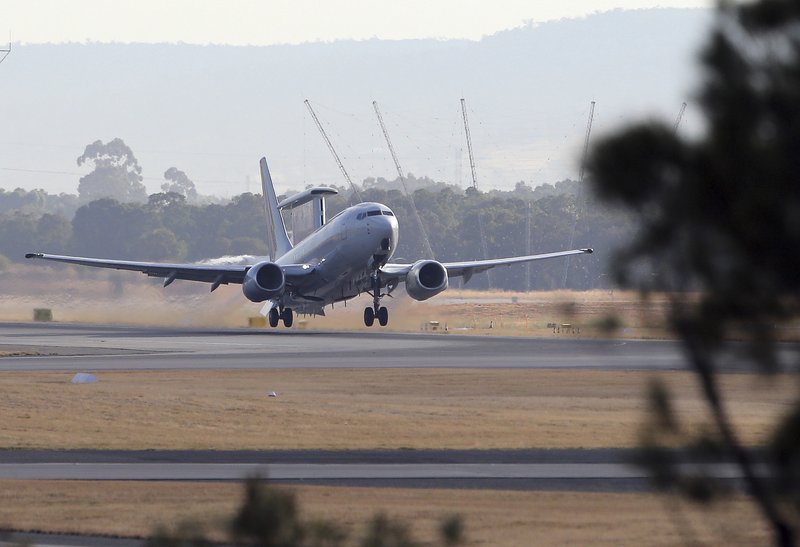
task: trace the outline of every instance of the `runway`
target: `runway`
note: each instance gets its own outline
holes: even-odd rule
[[[370,332],[305,332],[297,330],[199,329],[150,328],[64,324],[32,324],[0,323],[0,351],[36,352],[43,355],[0,358],[0,371],[112,370],[227,369],[310,368],[370,368],[433,367],[456,368],[560,368],[650,370],[680,370],[685,368],[679,346],[673,341],[633,341],[584,339],[571,335],[548,338],[535,338]]]
[[[182,481],[239,481],[255,476],[277,483],[388,487],[526,490],[613,491],[645,491],[649,486],[649,478],[644,470],[633,465],[635,451],[630,449],[561,449],[555,450],[523,449],[519,450],[445,450],[265,451],[212,451],[208,450],[166,451],[75,450],[57,451],[22,450],[0,450],[0,479],[33,480],[87,480]],[[729,463],[722,461],[715,464],[710,473],[721,479],[740,479],[739,472]]]

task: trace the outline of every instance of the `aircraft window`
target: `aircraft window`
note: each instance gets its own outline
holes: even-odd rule
[[[362,212],[360,213],[358,213],[357,218],[358,220],[362,220],[366,217],[366,213]]]
[[[372,210],[367,213],[368,216],[374,216],[381,215],[381,211],[379,210]]]
[[[384,210],[383,213],[383,215],[390,216],[394,216],[392,212],[387,210]]]

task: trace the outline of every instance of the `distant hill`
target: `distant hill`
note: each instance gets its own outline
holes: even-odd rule
[[[342,184],[341,177],[302,103],[305,98],[311,99],[354,180],[370,177],[395,178],[395,173],[370,102],[378,99],[404,169],[417,175],[464,186],[470,182],[458,98],[467,98],[480,187],[512,189],[519,180],[535,185],[577,176],[576,157],[583,140],[589,101],[597,100],[597,135],[633,118],[653,114],[674,119],[682,101],[691,99],[696,80],[695,57],[712,16],[710,10],[657,9],[611,12],[573,20],[563,20],[501,32],[477,42],[423,40],[342,42],[262,47],[90,44],[50,45],[19,45],[0,68],[0,189],[42,187],[51,192],[76,192],[79,169],[74,162],[89,142],[122,137],[138,156],[149,191],[158,191],[165,169],[174,166],[186,172],[204,194],[233,195],[249,189],[259,191],[257,160],[267,154],[278,187],[300,188],[308,184]],[[684,130],[698,130],[697,113],[689,106]]]

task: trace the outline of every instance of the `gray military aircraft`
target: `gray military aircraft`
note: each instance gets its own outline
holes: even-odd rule
[[[373,305],[364,309],[364,325],[372,326],[376,318],[381,326],[388,325],[388,309],[381,305],[381,298],[390,294],[403,282],[410,297],[421,302],[447,289],[450,277],[463,277],[466,283],[474,274],[499,266],[594,252],[590,248],[516,257],[448,263],[428,259],[406,264],[389,263],[398,243],[398,222],[392,211],[381,203],[363,203],[347,208],[326,222],[324,208],[324,195],[336,192],[328,188],[312,188],[278,203],[266,160],[261,158],[260,166],[267,221],[266,237],[269,255],[243,265],[172,264],[103,259],[35,253],[25,254],[26,258],[41,259],[104,268],[138,271],[153,277],[164,278],[164,288],[177,279],[210,283],[212,292],[222,284],[241,284],[245,297],[253,302],[267,302],[261,312],[268,317],[270,326],[276,327],[281,320],[286,327],[292,326],[294,313],[324,315],[325,306],[353,298],[365,292],[373,297]],[[295,245],[290,242],[280,210],[314,201],[313,231]]]

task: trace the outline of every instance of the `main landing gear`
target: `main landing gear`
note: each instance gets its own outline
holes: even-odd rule
[[[277,327],[280,320],[284,321],[283,322],[284,326],[288,328],[292,326],[293,322],[293,312],[291,308],[283,308],[281,312],[276,308],[272,308],[268,315],[268,322],[271,327]]]
[[[373,307],[366,307],[364,311],[364,322],[367,327],[372,327],[376,318],[377,318],[380,326],[386,326],[388,323],[388,309],[384,306],[380,306],[380,300],[383,295],[380,293],[380,281],[377,272],[371,276],[372,288],[371,296],[373,296]]]

